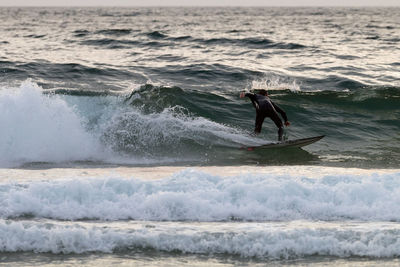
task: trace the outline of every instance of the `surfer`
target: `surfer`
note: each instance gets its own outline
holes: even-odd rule
[[[285,112],[275,104],[271,101],[266,90],[262,89],[257,94],[241,92],[240,94],[240,98],[249,97],[252,103],[256,110],[255,131],[254,129],[255,134],[259,134],[261,131],[262,125],[265,118],[268,117],[273,121],[278,128],[278,140],[282,142],[283,130],[283,124],[281,119],[276,112],[279,112],[284,120],[284,125],[289,127],[290,123],[287,117]]]

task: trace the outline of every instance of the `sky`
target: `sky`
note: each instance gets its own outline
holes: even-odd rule
[[[0,6],[400,6],[400,0],[0,0]]]

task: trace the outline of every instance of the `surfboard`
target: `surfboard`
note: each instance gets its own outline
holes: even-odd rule
[[[325,136],[323,135],[319,136],[312,137],[299,139],[289,140],[277,142],[269,143],[264,145],[249,147],[242,147],[242,149],[252,150],[257,149],[281,148],[292,147],[298,147],[298,148],[306,146],[316,142],[320,140]]]

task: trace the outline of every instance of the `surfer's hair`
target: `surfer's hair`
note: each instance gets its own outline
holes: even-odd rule
[[[262,88],[259,92],[259,94],[266,96],[268,94],[267,90],[263,89]]]

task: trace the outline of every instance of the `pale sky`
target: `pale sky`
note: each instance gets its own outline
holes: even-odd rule
[[[400,6],[400,0],[0,0],[0,6]]]

